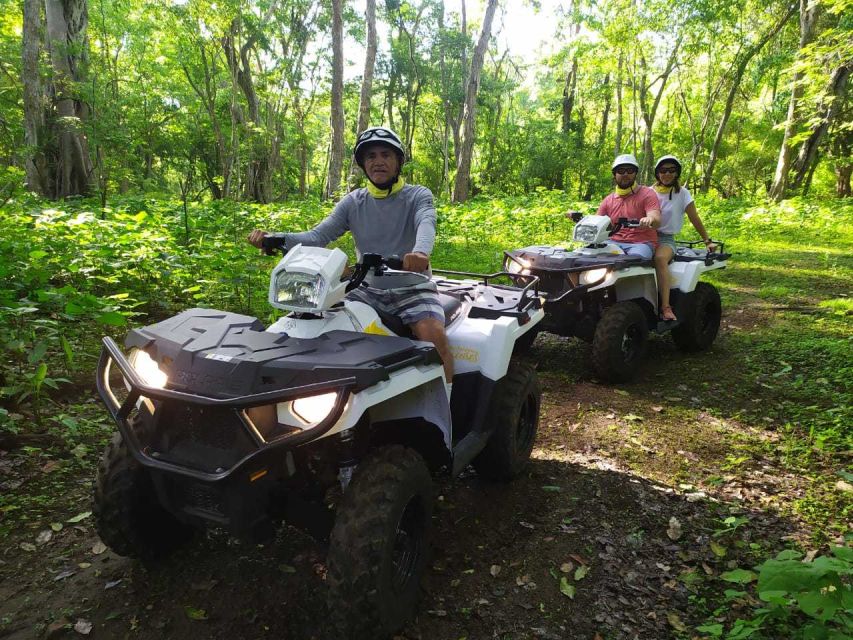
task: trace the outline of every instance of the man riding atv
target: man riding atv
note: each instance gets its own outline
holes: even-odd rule
[[[401,140],[392,130],[382,127],[370,127],[358,135],[353,157],[368,179],[368,187],[354,190],[337,203],[330,215],[311,230],[299,233],[275,234],[284,238],[287,249],[298,244],[325,247],[348,231],[353,234],[358,258],[367,253],[389,256],[395,254],[403,256],[403,270],[429,273],[429,259],[435,240],[436,216],[432,193],[426,187],[406,184],[399,173],[406,158]],[[364,285],[350,292],[350,299],[361,301],[390,315],[399,317],[417,339],[434,343],[442,359],[447,383],[452,383],[453,363],[444,326],[444,311],[439,301],[435,282],[427,281],[417,285],[383,290]],[[270,233],[255,229],[248,237],[249,243],[259,248]]]

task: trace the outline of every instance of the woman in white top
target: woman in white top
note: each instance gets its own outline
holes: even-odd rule
[[[673,321],[678,320],[670,305],[670,287],[668,266],[676,251],[675,235],[679,233],[683,225],[685,213],[710,252],[717,247],[711,240],[698,214],[692,197],[688,190],[679,184],[682,167],[678,159],[671,155],[665,155],[658,160],[655,166],[656,181],[654,188],[657,193],[661,214],[661,224],[658,230],[658,244],[654,258],[661,304],[660,316],[663,321]]]

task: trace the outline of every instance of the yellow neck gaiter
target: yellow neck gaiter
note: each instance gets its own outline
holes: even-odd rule
[[[662,194],[671,193],[673,189],[673,186],[665,186],[661,184],[655,184],[654,187],[655,191]]]
[[[626,188],[622,188],[618,186],[615,187],[615,192],[617,196],[624,197],[634,194],[637,185],[634,182],[630,187]]]
[[[368,180],[367,185],[368,192],[376,199],[383,199],[400,191],[406,183],[400,175],[396,182],[392,185],[390,189],[380,189]]]

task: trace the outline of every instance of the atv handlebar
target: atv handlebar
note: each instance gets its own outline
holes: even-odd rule
[[[281,251],[282,255],[286,254],[287,250],[285,243],[285,239],[283,236],[273,235],[267,235],[262,240],[262,249],[265,255],[270,256],[274,255],[277,250]]]

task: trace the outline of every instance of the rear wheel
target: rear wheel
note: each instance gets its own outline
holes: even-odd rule
[[[626,301],[617,303],[606,310],[598,324],[593,338],[592,351],[593,366],[599,377],[610,382],[622,382],[632,378],[645,354],[648,340],[648,323],[643,310],[634,302]]]
[[[700,281],[694,291],[688,294],[680,324],[672,330],[672,338],[678,348],[684,351],[700,351],[708,349],[715,339],[720,326],[722,309],[719,293],[714,286]]]
[[[420,595],[420,584],[428,560],[428,536],[433,504],[432,478],[422,457],[412,449],[394,445],[379,449],[360,464],[338,507],[328,554],[329,611],[337,632],[343,638],[364,639],[390,636],[414,616]]]
[[[132,456],[120,434],[116,433],[102,455],[97,471],[93,504],[95,527],[102,541],[117,554],[152,561],[163,558],[189,540],[195,534],[195,528],[180,521],[162,507],[148,471]]]
[[[509,480],[520,474],[528,463],[533,447],[538,426],[541,392],[535,368],[525,363],[511,362],[508,373],[495,387],[489,410],[488,423],[494,426],[494,430],[486,446],[471,463],[480,475],[490,480]]]

